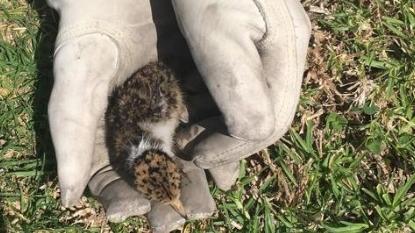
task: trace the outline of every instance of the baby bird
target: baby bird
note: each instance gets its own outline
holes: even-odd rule
[[[142,193],[150,200],[155,200],[169,204],[180,214],[185,216],[185,212],[180,199],[181,172],[173,159],[174,155],[173,148],[175,130],[178,126],[180,117],[186,112],[181,91],[172,71],[162,63],[150,63],[136,72],[122,85],[115,89],[109,101],[106,117],[107,139],[110,157],[117,170],[131,178],[135,188]]]

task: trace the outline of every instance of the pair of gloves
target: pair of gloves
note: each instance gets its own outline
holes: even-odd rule
[[[208,189],[205,170],[209,172],[218,187],[227,191],[237,179],[240,160],[274,143],[287,131],[293,119],[298,102],[311,26],[302,6],[297,0],[206,0],[202,1],[186,0],[163,1],[159,0],[90,0],[86,1],[48,0],[48,4],[60,14],[60,22],[54,57],[54,85],[48,109],[50,126],[57,159],[62,205],[69,206],[76,204],[87,185],[92,193],[100,200],[110,221],[119,222],[130,216],[146,214],[155,232],[166,232],[180,227],[186,221],[169,206],[149,201],[120,178],[110,165],[105,141],[104,120],[108,97],[115,86],[126,80],[134,71],[152,61],[162,60],[176,70],[185,90],[188,107],[189,120],[177,133],[178,145],[190,161],[181,161],[185,174],[181,198],[190,219],[204,218],[212,215],[216,207]]]

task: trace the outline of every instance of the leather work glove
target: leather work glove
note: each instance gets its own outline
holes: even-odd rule
[[[178,73],[189,78],[189,85],[195,92],[189,95],[190,123],[179,132],[180,145],[195,163],[183,161],[183,170],[187,174],[182,187],[182,200],[189,218],[193,219],[209,217],[215,210],[215,205],[208,189],[205,174],[201,168],[208,168],[218,187],[227,190],[236,179],[239,160],[273,143],[283,135],[292,121],[298,100],[310,28],[308,19],[299,3],[292,0],[195,1],[185,0],[173,1],[174,13],[169,1],[97,0],[81,1],[49,0],[49,5],[58,11],[60,18],[59,32],[55,46],[54,69],[55,81],[49,105],[49,121],[57,158],[62,204],[68,206],[75,204],[81,196],[88,183],[91,191],[103,204],[110,221],[122,221],[127,217],[146,213],[155,232],[165,232],[180,227],[185,220],[168,206],[150,202],[123,181],[110,166],[105,142],[103,120],[108,98],[113,87],[121,83],[137,69],[152,61],[162,60],[175,67]],[[198,88],[197,71],[192,71],[192,57],[206,84],[208,92],[203,94],[204,87]],[[174,12],[186,41],[186,45],[177,28]],[[200,106],[201,101],[213,103]],[[209,92],[214,97],[210,102]],[[186,50],[189,45],[191,56]],[[221,114],[215,111],[216,105]]]
[[[261,150],[274,143],[286,133],[294,117],[299,98],[308,44],[311,32],[310,22],[300,3],[295,0],[230,0],[226,1],[210,0],[205,1],[173,0],[173,5],[180,29],[188,44],[193,58],[207,88],[200,87],[195,80],[190,80],[190,93],[188,97],[189,124],[178,131],[179,146],[186,154],[192,156],[192,160],[197,166],[208,170],[218,187],[224,190],[230,189],[237,179],[240,160]]]
[[[55,46],[54,63],[54,84],[49,105],[49,122],[58,165],[58,174],[61,193],[61,201],[64,206],[72,206],[78,202],[87,184],[92,194],[96,196],[104,206],[108,219],[114,222],[119,222],[130,216],[147,214],[155,232],[161,232],[178,227],[184,223],[184,219],[170,208],[150,202],[126,183],[111,167],[105,142],[104,117],[108,97],[115,86],[123,81],[139,68],[152,61],[162,60],[174,67],[182,67],[181,63],[191,67],[192,62],[190,54],[177,26],[171,2],[165,1],[106,0],[71,1],[67,0],[49,0],[48,4],[60,14],[59,30]],[[210,194],[203,169],[197,167],[192,163],[184,163],[183,168],[186,175],[182,183],[182,197],[187,216],[191,219],[209,217],[217,208]],[[186,73],[185,69],[176,68],[180,75]]]
[[[187,42],[196,65],[219,110],[220,115],[208,114],[204,117],[196,116],[200,121],[190,125],[180,132],[180,145],[186,153],[192,155],[196,165],[209,171],[218,187],[225,190],[229,189],[237,177],[239,166],[238,161],[261,150],[274,143],[287,132],[294,117],[299,98],[308,44],[311,32],[311,26],[309,19],[299,1],[295,0],[230,0],[226,1],[210,0],[203,1],[181,0],[173,0],[173,5],[180,28]],[[196,102],[201,98],[196,98],[190,107],[196,106],[196,112],[208,113],[197,108],[202,104]],[[210,108],[204,103],[205,108]]]

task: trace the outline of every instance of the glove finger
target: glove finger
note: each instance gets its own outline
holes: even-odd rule
[[[179,129],[176,134],[176,142],[178,147],[186,157],[186,159],[191,160],[198,166],[205,169],[209,169],[235,162],[252,154],[255,153],[259,146],[263,146],[263,142],[256,143],[248,142],[227,135],[227,128],[221,117],[211,117],[194,124],[190,124]],[[233,168],[231,174],[235,173]]]
[[[153,232],[161,232],[159,233],[169,232],[173,230],[179,229],[185,224],[185,219],[172,208],[171,206],[157,202],[153,201],[151,204],[151,211],[147,215],[148,220]]]
[[[263,76],[267,83],[273,105],[275,121],[275,125],[272,126],[276,131],[272,137],[275,141],[279,139],[276,135],[282,136],[288,129],[294,117],[299,100],[301,85],[310,33],[311,26],[308,18],[304,10],[299,1],[287,0],[262,0],[257,3],[262,12],[267,25],[267,32],[265,37],[258,43],[258,47],[262,55],[261,58],[263,66]]]
[[[151,8],[148,2],[137,3],[133,0],[118,1],[114,0],[110,1],[95,0],[68,3],[61,0],[49,0],[48,4],[58,11],[60,16],[59,31],[56,42],[56,48],[54,62],[54,71],[55,81],[49,105],[49,115],[51,132],[56,154],[58,166],[58,172],[62,196],[61,200],[63,205],[67,206],[72,205],[79,199],[90,177],[90,173],[95,133],[99,117],[104,113],[110,84],[121,82],[138,67],[156,58],[156,33],[151,14]]]
[[[255,42],[261,40],[265,33],[265,23],[254,1],[250,0],[212,1],[202,1],[174,0],[173,4],[181,29],[189,45],[196,64],[209,90],[223,115],[230,134],[237,137],[249,140],[258,140],[270,135],[273,131],[274,115],[267,85],[263,78],[261,58]],[[255,128],[255,132],[243,130],[244,127]]]
[[[191,138],[192,143],[186,145],[188,153],[193,155],[195,164],[204,168],[211,168],[233,162],[250,155],[274,143],[288,130],[294,115],[298,100],[307,46],[310,34],[310,26],[309,21],[299,1],[269,0],[252,1],[258,5],[250,8],[259,10],[260,14],[252,17],[263,19],[266,25],[266,32],[262,38],[251,37],[245,40],[249,48],[254,44],[261,57],[257,57],[255,51],[252,52],[253,56],[249,56],[250,48],[245,51],[247,56],[240,57],[246,61],[258,58],[262,66],[256,66],[258,61],[244,63],[226,54],[222,55],[231,60],[232,64],[221,61],[215,65],[210,65],[217,60],[217,56],[210,52],[215,50],[215,46],[227,46],[228,40],[222,43],[206,42],[201,43],[196,39],[202,35],[211,33],[209,27],[199,27],[191,24],[194,16],[187,14],[185,10],[201,3],[182,0],[175,0],[175,7],[182,29],[189,43],[196,49],[192,50],[197,65],[203,74],[210,89],[222,86],[234,87],[236,84],[219,79],[209,75],[212,68],[216,73],[222,73],[236,77],[235,82],[246,82],[249,86],[252,80],[238,73],[226,72],[226,69],[237,69],[244,64],[254,70],[260,69],[264,72],[255,74],[266,84],[269,95],[264,97],[256,95],[263,89],[254,87],[254,91],[240,90],[229,92],[238,97],[243,96],[256,100],[254,104],[241,98],[242,102],[235,108],[224,108],[222,103],[231,102],[226,96],[212,92],[219,107],[225,116],[225,122],[228,127],[224,127],[220,130],[207,130],[200,125],[187,128],[194,130],[184,134]],[[272,105],[272,115],[262,111],[263,117],[273,117],[276,121],[263,121],[249,120],[257,117],[251,114],[250,108],[263,101],[268,102],[263,98],[270,98]],[[235,38],[220,30],[215,33],[220,33],[229,40],[237,41],[241,38],[246,38],[245,34],[236,30],[234,34]],[[194,13],[203,16],[212,10],[217,4],[210,3],[209,10],[198,8],[199,12]],[[230,125],[229,115],[240,119],[238,124]],[[215,14],[228,14],[228,8],[219,8]],[[233,48],[238,55],[238,50],[244,50],[245,43],[239,43],[240,47]],[[219,119],[207,119],[210,125],[216,125]],[[256,27],[247,27],[249,20],[245,20],[245,31],[249,31]],[[265,133],[264,128],[271,129],[272,134]],[[241,9],[242,14],[247,14],[243,4]],[[225,133],[227,128],[232,137]],[[235,23],[231,19],[229,26]],[[208,61],[214,57],[215,61]],[[208,45],[209,49],[203,47]],[[220,65],[225,66],[224,70]]]
[[[131,216],[138,216],[143,215],[150,211],[150,202],[146,199],[141,194],[136,191],[124,181],[119,179],[107,185],[97,197],[103,205],[106,211],[106,215],[109,221],[114,222],[122,222],[127,218]]]
[[[91,162],[98,120],[103,115],[107,102],[108,89],[116,67],[117,49],[108,37],[98,35],[83,37],[63,45],[55,52],[54,67],[55,80],[48,108],[50,128],[58,164],[58,173],[61,190],[62,205],[67,206],[75,204],[80,197],[90,177]]]
[[[216,210],[216,205],[209,191],[208,185],[204,171],[196,166],[191,162],[182,160],[177,158],[177,162],[184,173],[181,186],[181,195],[180,199],[185,211],[186,217],[191,220],[206,218],[212,215]],[[167,232],[181,227],[185,222],[184,217],[180,215],[169,205],[156,202],[152,202],[152,208],[147,216],[154,232]]]
[[[184,160],[177,158],[177,160],[181,167],[184,173],[182,181],[181,190],[181,200],[186,211],[187,219],[197,219],[206,218],[212,215],[216,210],[216,205],[214,200],[210,193],[209,188],[204,170],[196,166],[193,162]]]
[[[231,189],[231,188],[235,183],[239,175],[239,171],[240,167],[239,161],[235,161],[237,162],[233,162],[219,166],[210,168],[208,170],[214,181],[217,187],[224,191],[227,191]]]

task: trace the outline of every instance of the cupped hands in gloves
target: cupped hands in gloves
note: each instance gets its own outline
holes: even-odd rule
[[[299,2],[288,0],[255,0],[207,1],[173,0],[173,9],[169,1],[99,0],[82,1],[49,0],[49,5],[59,12],[60,21],[54,59],[54,71],[55,81],[49,105],[49,121],[58,164],[58,172],[63,205],[68,206],[75,204],[88,184],[91,191],[103,203],[110,221],[121,221],[129,216],[147,214],[154,231],[167,231],[180,227],[185,220],[168,206],[150,202],[123,181],[111,167],[106,147],[103,118],[107,105],[108,97],[115,86],[121,83],[139,68],[152,61],[162,60],[175,67],[179,74],[186,78],[185,83],[188,98],[190,118],[189,123],[180,130],[177,136],[179,145],[187,155],[191,156],[192,162],[183,161],[187,180],[183,181],[182,200],[189,217],[194,219],[208,217],[215,211],[215,205],[208,189],[204,169],[208,170],[219,187],[226,190],[235,182],[238,172],[239,160],[262,149],[278,140],[289,129],[298,101],[310,29],[308,18]],[[192,69],[193,59],[198,71]]]

